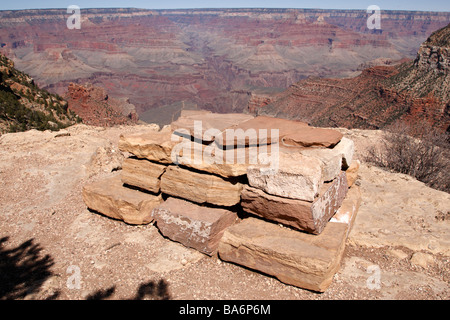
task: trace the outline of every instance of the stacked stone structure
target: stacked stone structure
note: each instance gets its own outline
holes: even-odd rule
[[[242,114],[215,114],[205,111],[184,111],[179,119],[161,130],[132,135],[121,135],[118,148],[131,156],[124,161],[122,170],[113,177],[83,187],[83,197],[88,208],[107,216],[132,224],[155,224],[163,236],[213,257],[254,269],[277,278],[284,283],[319,292],[325,291],[339,267],[347,238],[360,204],[359,188],[354,184],[358,171],[358,162],[353,161],[354,143],[336,130],[311,127],[302,122],[266,117],[254,117]]]

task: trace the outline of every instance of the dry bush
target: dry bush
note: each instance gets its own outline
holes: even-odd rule
[[[368,149],[367,161],[383,168],[389,169],[396,172],[407,174],[435,189],[450,192],[450,145],[449,134],[438,130],[426,124],[414,125],[399,123],[386,129],[383,135],[382,144],[378,147],[372,147]]]

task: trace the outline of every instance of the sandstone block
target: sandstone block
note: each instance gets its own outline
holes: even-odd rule
[[[334,148],[305,148],[299,149],[299,152],[304,155],[309,157],[313,157],[318,159],[322,162],[323,170],[323,177],[324,181],[331,181],[339,174],[341,170],[346,170],[349,166],[352,161],[354,152],[354,142],[349,139],[344,137]]]
[[[358,173],[360,166],[360,161],[358,160],[353,160],[351,164],[347,170],[346,169],[348,184],[350,188],[358,178]]]
[[[357,215],[361,202],[361,194],[359,186],[353,185],[349,190],[339,209],[337,211],[335,215],[331,218],[330,222],[343,223],[347,225],[348,229],[347,234],[350,233]]]
[[[326,151],[329,149],[322,149],[306,148],[308,149],[303,149],[299,151],[302,154],[309,157],[313,157],[321,161],[322,167],[322,179],[325,181],[331,181],[335,179],[339,175],[342,170],[342,155],[338,153]]]
[[[350,166],[353,160],[353,158],[355,150],[354,142],[353,141],[349,139],[344,137],[332,150],[342,155],[342,169],[345,170]]]
[[[152,215],[160,232],[165,236],[186,246],[197,250],[208,255],[213,255],[217,250],[219,242],[226,228],[234,224],[237,218],[237,214],[231,211],[225,209],[211,208],[198,205],[188,201],[172,198],[168,198],[165,202],[153,210]]]
[[[170,128],[159,131],[151,131],[141,134],[137,134],[121,135],[119,141],[119,149],[123,152],[128,152],[139,158],[153,161],[165,164],[171,164],[172,160],[171,156],[172,150],[179,142],[178,138],[174,141],[172,141],[172,133]]]
[[[313,235],[284,228],[272,223],[253,218],[249,218],[226,229],[219,245],[219,257],[223,260],[231,262],[274,276],[284,283],[314,291],[324,292],[331,283],[334,275],[339,268],[345,246],[346,234],[346,225],[337,223],[329,223],[323,232],[319,235]]]
[[[304,127],[299,128],[296,132],[285,135],[282,138],[282,143],[287,146],[306,147],[315,147],[330,148],[336,146],[340,142],[344,135],[338,131],[331,129],[327,129],[311,127]]]
[[[216,143],[204,144],[193,142],[185,138],[182,143],[180,152],[175,152],[175,163],[179,165],[213,174],[219,175],[226,178],[231,177],[237,177],[245,175],[250,161],[247,154],[250,154],[249,150],[223,150],[217,147]]]
[[[289,198],[308,201],[313,201],[319,191],[319,189],[323,182],[322,175],[322,164],[318,159],[310,157],[304,156],[298,152],[292,153],[279,152],[278,154],[271,154],[272,159],[277,156],[278,163],[275,169],[269,169],[264,165],[259,165],[249,166],[247,170],[247,175],[250,186],[260,189],[272,195]]]
[[[159,164],[151,162],[145,159],[137,159],[129,158],[123,161],[122,168],[121,178],[123,183],[132,186],[140,188],[155,193],[160,193],[160,177],[165,172],[166,166]]]
[[[121,220],[129,224],[136,225],[152,223],[151,211],[163,201],[161,195],[153,195],[124,187],[119,174],[84,186],[82,192],[83,199],[88,208],[111,218]]]
[[[161,178],[161,191],[166,194],[192,201],[200,204],[207,203],[222,206],[233,206],[240,202],[240,195],[242,188],[242,184],[236,179],[226,179],[215,175],[199,173],[183,168],[175,166],[169,166]]]
[[[176,121],[172,122],[171,126],[175,133],[185,136],[189,136],[201,141],[209,142],[213,142],[216,136],[221,134],[221,132],[228,128],[253,118],[253,116],[245,114],[219,114],[204,112],[198,112],[178,118]]]
[[[245,186],[241,194],[241,206],[245,211],[263,218],[267,220],[277,222],[313,234],[319,234],[322,232],[329,220],[337,211],[341,207],[348,190],[347,181],[345,172],[342,172],[333,182],[324,184],[321,188],[319,196],[312,202],[285,198],[268,194],[261,190],[249,186]]]
[[[240,123],[226,129],[223,134],[217,137],[216,142],[221,146],[231,147],[238,146],[260,145],[264,144],[279,143],[281,137],[287,134],[291,134],[296,132],[302,128],[307,128],[308,124],[303,122],[276,118],[265,116],[259,116]],[[276,134],[271,131],[276,129]]]
[[[226,178],[243,176],[247,174],[247,168],[251,165],[255,165],[260,163],[259,155],[264,154],[274,149],[273,145],[263,147],[253,146],[232,148],[224,150],[215,143],[205,144],[194,142],[187,139],[183,139],[182,144],[178,146],[175,153],[175,158],[174,162],[179,165],[214,174],[219,175]]]

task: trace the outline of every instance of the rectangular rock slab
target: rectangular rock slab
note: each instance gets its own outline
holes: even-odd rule
[[[160,205],[163,200],[161,195],[153,195],[129,188],[123,186],[120,175],[114,175],[114,176],[106,178],[90,184],[85,185],[82,190],[83,200],[88,208],[111,218],[121,220],[128,224],[135,225],[141,225],[150,223],[154,220],[151,215],[152,211],[156,206]]]
[[[215,136],[228,128],[248,120],[253,119],[253,116],[239,113],[220,114],[214,113],[205,113],[200,112],[180,117],[175,121],[170,124],[175,133],[185,136],[189,136],[200,141],[211,142],[215,141]],[[196,122],[201,124],[196,128]]]
[[[247,175],[250,186],[260,189],[272,195],[294,199],[309,201],[313,201],[318,193],[320,188],[323,183],[322,174],[322,163],[316,158],[305,156],[297,152],[291,153],[280,152],[277,154],[271,154],[272,159],[278,156],[278,167],[274,170],[268,170],[266,166],[262,165],[249,166],[247,170]]]
[[[172,131],[169,127],[159,131],[150,131],[145,133],[121,135],[120,137],[118,146],[120,151],[124,152],[128,152],[141,159],[146,159],[164,164],[172,164],[172,158],[171,156],[173,148],[179,143],[179,137],[174,141],[172,141]]]
[[[294,133],[303,128],[307,128],[308,124],[303,122],[265,116],[258,116],[225,129],[222,134],[216,138],[216,142],[221,146],[226,147],[244,146],[255,145],[268,145],[274,143],[281,143],[280,139],[285,135]],[[272,134],[272,130],[278,130],[277,134]],[[241,134],[245,132],[245,136]],[[240,131],[241,135],[238,134]]]
[[[176,166],[169,166],[161,178],[161,191],[166,194],[191,201],[199,204],[206,203],[222,206],[234,206],[240,202],[240,196],[243,185],[236,179],[226,179],[215,175],[204,173],[200,173]]]
[[[219,256],[222,260],[227,261],[253,269],[275,277],[284,283],[313,291],[324,292],[330,285],[334,275],[339,269],[345,246],[347,229],[345,224],[335,223],[329,223],[321,235],[313,235],[281,227],[273,223],[254,218],[248,218],[226,229],[219,245]]]
[[[129,158],[125,159],[122,165],[121,178],[123,183],[128,185],[142,189],[158,194],[160,193],[160,178],[164,172],[167,166],[151,162],[145,159],[137,159]]]
[[[216,145],[216,143],[204,144],[193,142],[187,139],[183,139],[180,151],[175,153],[175,163],[193,169],[213,174],[219,175],[225,178],[238,177],[243,176],[247,174],[247,168],[251,165],[255,165],[259,163],[258,154],[265,153],[275,148],[274,145],[263,147],[252,146],[248,147],[236,148],[224,150]]]
[[[249,161],[246,156],[249,152],[249,150],[239,150],[235,149],[231,150],[223,150],[217,147],[216,143],[203,144],[184,139],[182,142],[182,147],[180,151],[175,154],[176,164],[213,174],[219,175],[225,178],[236,177],[242,176],[246,174]]]
[[[153,210],[152,215],[156,223],[157,227],[164,236],[172,240],[180,243],[187,247],[193,248],[203,253],[211,256],[216,253],[221,238],[226,228],[234,224],[238,218],[236,213],[225,209],[211,208],[198,205],[188,201],[174,198],[168,198],[165,202]]]
[[[285,135],[281,138],[282,143],[287,146],[306,147],[315,147],[330,148],[336,146],[340,142],[343,137],[343,134],[336,130],[323,128],[309,127],[300,127],[296,132]]]
[[[324,229],[331,217],[333,217],[341,206],[347,193],[348,189],[346,173],[342,172],[333,182],[324,184],[321,188],[319,195],[313,202],[291,199],[270,195],[261,190],[249,186],[245,186],[241,194],[241,207],[247,212],[258,216],[270,221],[272,221],[310,233],[315,234],[320,234]]]

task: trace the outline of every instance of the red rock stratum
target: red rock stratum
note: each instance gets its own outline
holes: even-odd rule
[[[178,10],[96,9],[82,10],[81,30],[69,30],[65,24],[69,16],[65,10],[1,11],[0,16],[0,49],[16,62],[17,67],[35,78],[38,84],[53,92],[64,94],[71,82],[82,84],[89,82],[104,88],[114,97],[129,97],[142,119],[150,122],[154,121],[152,109],[184,101],[215,112],[241,112],[257,98],[253,94],[281,91],[309,76],[340,77],[353,75],[360,65],[381,58],[395,60],[414,57],[420,44],[434,31],[447,25],[450,13],[395,11],[383,12],[383,30],[369,30],[366,23],[369,16],[365,10],[242,9]]]

